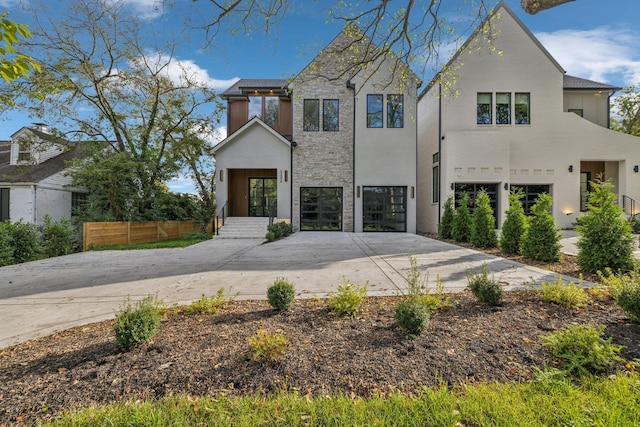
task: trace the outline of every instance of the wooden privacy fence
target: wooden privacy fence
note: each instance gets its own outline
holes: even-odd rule
[[[147,243],[180,238],[192,233],[201,231],[200,226],[193,220],[187,221],[137,222],[85,222],[83,225],[83,252],[92,247],[107,246],[125,244]],[[211,231],[212,225],[210,224],[207,231]]]

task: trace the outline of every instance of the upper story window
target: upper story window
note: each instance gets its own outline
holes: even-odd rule
[[[492,124],[492,93],[477,93],[477,124]]]
[[[387,94],[387,128],[402,128],[404,120],[403,107],[403,95],[399,94]]]
[[[304,99],[303,104],[303,131],[319,131],[319,99]]]
[[[278,125],[279,121],[279,98],[276,96],[256,96],[249,96],[248,112],[249,120],[255,116],[259,117],[267,123],[272,126]]]
[[[18,147],[18,162],[29,162],[31,159],[31,144],[27,142],[19,142]]]
[[[339,131],[339,100],[335,99],[323,99],[323,131]]]
[[[511,93],[496,93],[496,124],[511,124]]]
[[[383,128],[383,95],[369,94],[367,97],[367,128]]]
[[[515,125],[530,124],[530,93],[517,93],[499,92],[495,94],[495,124],[500,125],[517,124]],[[493,105],[493,93],[477,93],[477,125],[489,125],[494,124],[493,117],[494,110]],[[514,106],[512,111],[512,98]]]
[[[530,93],[515,93],[515,124],[530,124]]]

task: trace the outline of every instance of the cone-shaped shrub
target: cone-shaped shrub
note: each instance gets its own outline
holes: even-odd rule
[[[550,213],[552,202],[551,196],[545,193],[541,193],[532,208],[533,216],[528,218],[527,225],[523,238],[522,245],[522,255],[527,258],[537,261],[550,262],[559,261],[561,257],[561,251],[559,228],[555,225],[555,221],[553,217]]]
[[[497,234],[495,228],[495,223],[494,212],[490,204],[490,199],[485,189],[482,189],[477,195],[475,208],[472,217],[473,223],[471,237],[471,243],[475,246],[481,248],[493,248],[497,246]]]
[[[521,201],[524,195],[521,191],[512,191],[509,195],[509,208],[505,211],[506,217],[502,227],[501,237],[499,244],[502,252],[509,254],[520,254],[521,241],[525,230],[526,219]]]
[[[440,238],[445,239],[452,239],[452,230],[454,218],[454,214],[453,197],[449,196],[446,201],[444,205],[444,210],[440,222],[438,226],[438,233]]]
[[[470,212],[468,207],[469,197],[468,193],[464,193],[457,208],[456,208],[452,226],[452,239],[458,242],[469,242],[471,238],[472,220]]]

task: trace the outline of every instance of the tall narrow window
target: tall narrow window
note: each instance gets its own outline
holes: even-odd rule
[[[383,95],[367,95],[367,128],[383,128]]]
[[[339,131],[339,101],[336,99],[324,99],[323,102],[323,131]]]
[[[433,162],[432,171],[432,202],[435,203],[439,202],[440,198],[440,184],[439,161],[439,153],[435,153],[432,157],[432,164]]]
[[[492,124],[492,93],[477,93],[477,124]]]
[[[511,124],[511,93],[496,93],[496,124]]]
[[[31,159],[31,144],[28,142],[19,142],[18,147],[18,162],[29,162]]]
[[[6,221],[10,219],[9,213],[10,209],[10,188],[0,188],[0,221]]]
[[[530,93],[515,93],[515,124],[530,124]]]
[[[262,118],[262,104],[263,98],[260,96],[249,96],[248,118],[250,119],[256,116]]]
[[[387,97],[387,128],[403,128],[403,95],[399,94],[388,94]]]
[[[303,131],[319,131],[319,99],[305,99],[303,102]]]
[[[266,96],[264,99],[264,122],[272,126],[278,125],[279,121],[279,98],[275,96]]]

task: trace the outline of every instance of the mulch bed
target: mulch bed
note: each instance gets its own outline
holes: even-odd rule
[[[74,328],[0,350],[0,425],[33,423],[37,419],[47,419],[66,409],[135,399],[154,398],[171,394],[212,395],[270,394],[286,390],[312,395],[338,393],[361,396],[399,391],[410,392],[425,386],[443,385],[454,387],[461,384],[529,379],[533,369],[551,361],[549,353],[542,345],[540,336],[572,323],[606,325],[606,335],[625,347],[621,355],[629,360],[640,358],[640,325],[631,323],[610,298],[597,299],[585,309],[571,310],[542,301],[533,290],[507,293],[500,306],[492,307],[480,303],[468,292],[451,295],[452,306],[434,315],[426,332],[413,340],[406,339],[396,325],[393,317],[395,298],[368,298],[355,319],[342,319],[332,313],[326,300],[298,300],[290,312],[276,312],[264,301],[233,301],[216,315],[191,315],[172,313],[166,317],[153,341],[124,352],[117,348],[112,332],[113,320]],[[247,337],[255,335],[258,329],[283,332],[289,343],[283,358],[276,362],[251,361]],[[621,361],[611,371],[626,369]]]

